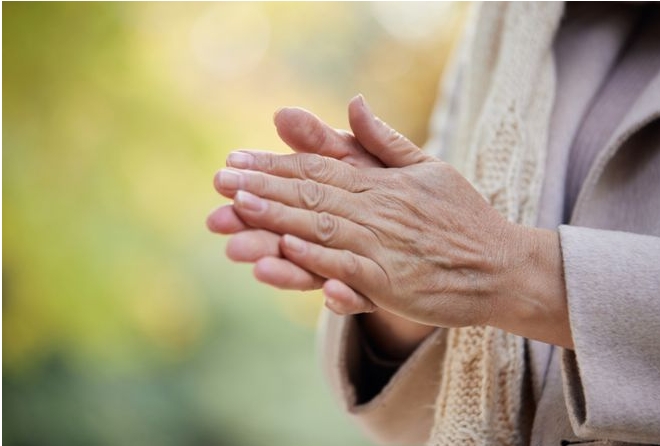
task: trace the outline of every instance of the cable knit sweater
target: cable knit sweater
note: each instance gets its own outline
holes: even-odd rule
[[[660,78],[657,74],[660,43],[648,21],[656,14],[654,5],[618,5],[612,6],[570,7],[553,46],[557,60],[557,92],[549,125],[548,153],[537,224],[555,229],[569,217],[571,226],[559,226],[575,352],[565,352],[537,342],[522,341],[528,350],[523,360],[530,387],[520,387],[518,421],[523,443],[556,445],[586,439],[605,439],[629,442],[660,443],[660,353],[655,340],[660,329],[660,172]],[[445,418],[437,417],[436,400],[443,382],[442,364],[447,348],[447,330],[437,329],[397,371],[375,397],[357,404],[366,377],[359,373],[365,357],[354,320],[327,314],[321,332],[326,370],[339,395],[368,433],[383,442],[421,442],[440,431]],[[436,127],[428,147],[448,146],[456,136]],[[462,105],[448,94],[444,114]],[[511,444],[520,440],[498,440],[491,444]],[[581,150],[580,159],[573,160],[575,150]]]

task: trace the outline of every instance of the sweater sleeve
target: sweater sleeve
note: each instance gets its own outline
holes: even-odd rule
[[[571,327],[575,351],[564,351],[562,369],[565,393],[571,425],[579,437],[604,438],[627,442],[660,443],[660,237],[568,226],[559,226]]]
[[[402,364],[393,364],[392,375],[382,388],[373,391],[373,383],[364,382],[370,378],[364,374],[365,363],[373,360],[363,346],[358,325],[354,316],[338,316],[324,309],[321,318],[319,337],[321,360],[325,374],[334,392],[344,407],[369,438],[380,444],[423,444],[428,438],[434,419],[434,405],[439,389],[439,384],[445,344],[446,330],[438,329],[426,338]],[[360,401],[363,394],[368,394],[371,399]]]

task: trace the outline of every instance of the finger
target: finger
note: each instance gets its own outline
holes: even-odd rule
[[[345,191],[339,188],[318,183],[311,180],[303,180],[277,177],[256,171],[240,170],[228,168],[219,171],[217,175],[216,186],[221,194],[229,198],[234,198],[236,193],[239,189],[267,199],[279,202],[288,206],[320,212],[327,212],[353,220],[363,214],[363,209],[356,209],[354,194]]]
[[[256,262],[253,272],[256,278],[260,281],[269,285],[282,289],[303,291],[322,288],[325,279],[309,272],[305,270],[285,259],[274,257],[265,257]]]
[[[359,143],[369,152],[380,160],[388,167],[403,167],[434,159],[426,154],[414,144],[374,115],[371,111],[361,95],[349,102],[349,123]]]
[[[302,268],[323,277],[339,280],[359,294],[367,297],[375,295],[377,291],[389,286],[389,279],[383,270],[374,261],[348,250],[334,249],[308,242],[292,235],[287,234],[282,237],[280,244],[280,249],[284,256]],[[336,289],[336,285],[331,285],[331,291]],[[339,290],[339,293],[345,293],[345,290]]]
[[[326,306],[334,312],[341,315],[349,315],[375,311],[376,307],[371,301],[342,282],[335,279],[329,279],[323,285],[323,292],[326,299],[325,302]]]
[[[247,226],[235,212],[232,205],[228,204],[215,210],[207,217],[206,224],[208,229],[212,232],[222,234],[232,234],[243,230],[247,228]]]
[[[254,274],[260,281],[282,289],[299,290],[319,289],[325,280],[325,279],[304,270],[290,261],[282,259],[279,247],[280,236],[264,230],[246,230],[233,235],[228,242],[226,250],[227,256],[234,261],[255,263]],[[279,257],[281,261],[277,262]]]
[[[334,186],[352,192],[361,192],[372,187],[374,183],[373,179],[360,173],[361,171],[344,162],[320,155],[303,153],[298,154],[282,155],[266,152],[250,151],[237,151],[230,154],[227,159],[227,165],[234,168],[264,172],[275,176],[288,178],[309,179],[317,182]]]
[[[281,236],[268,231],[257,229],[252,229],[239,232],[230,237],[227,243],[226,250],[226,254],[231,260],[239,262],[255,262],[264,257],[282,257],[279,246]]]
[[[245,191],[238,191],[235,196],[234,208],[240,218],[250,226],[263,229],[280,234],[293,234],[301,238],[330,247],[342,249],[350,248],[362,255],[369,255],[376,245],[375,235],[369,230],[362,226],[340,217],[324,212],[319,213],[312,211],[290,207],[274,201],[263,199]]]
[[[383,165],[362,147],[350,133],[332,128],[312,113],[301,108],[291,107],[286,107],[278,110],[274,116],[274,121],[279,137],[296,152],[313,153],[348,162],[356,167],[379,167]]]

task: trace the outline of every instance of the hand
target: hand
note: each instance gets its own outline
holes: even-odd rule
[[[485,324],[489,320],[494,301],[490,287],[506,265],[501,265],[502,236],[510,229],[508,223],[449,165],[425,156],[415,148],[419,155],[419,162],[399,169],[355,169],[343,163],[316,155],[277,156],[261,153],[240,153],[243,171],[229,170],[236,181],[234,210],[247,224],[285,235],[280,247],[287,258],[320,276],[341,281],[385,309],[418,322],[442,326],[459,326]]]
[[[365,313],[360,318],[366,334],[381,353],[396,358],[405,358],[434,328],[400,318],[382,309],[375,309],[374,304],[339,280],[327,280],[300,267],[283,257],[279,248],[280,236],[270,231],[249,228],[235,213],[232,206],[223,206],[209,216],[207,224],[212,231],[224,234],[233,234],[227,246],[227,255],[234,261],[255,262],[254,274],[259,280],[277,287],[289,289],[313,289],[322,286],[328,308],[338,314],[352,314]],[[406,161],[389,152],[388,144],[391,139],[399,137],[386,127],[373,125],[373,117],[362,97],[358,96],[349,103],[349,123],[356,136],[329,127],[315,116],[301,109],[285,108],[276,113],[274,119],[278,133],[283,140],[297,152],[316,153],[341,160],[359,168],[372,167],[398,166]],[[217,176],[214,185],[222,193],[223,187]],[[234,196],[231,189],[228,196]]]
[[[286,235],[279,246],[286,258],[322,277],[338,279],[381,307],[411,320],[445,327],[489,324],[514,331],[530,332],[528,324],[523,328],[507,311],[515,307],[519,314],[528,315],[540,302],[529,302],[528,295],[520,295],[518,287],[526,282],[534,283],[534,291],[547,280],[521,279],[520,270],[527,270],[526,263],[537,259],[539,240],[547,248],[555,248],[550,231],[538,232],[508,222],[501,217],[458,172],[444,162],[425,155],[417,147],[391,130],[387,152],[404,161],[398,169],[371,168],[359,170],[333,159],[307,154],[276,156],[271,154],[243,152],[234,156],[233,166],[244,170],[222,171],[233,178],[233,185],[226,184],[222,192],[235,198],[234,211],[249,225]],[[558,278],[556,256],[550,255],[534,264],[549,266]],[[381,121],[373,120],[370,126],[386,128]],[[564,314],[551,311],[551,316],[563,318]],[[523,303],[518,307],[510,305],[512,301]],[[550,309],[561,310],[561,304]],[[509,297],[505,305],[500,301]]]
[[[261,229],[254,229],[245,224],[236,214],[232,205],[221,207],[212,213],[207,220],[207,225],[212,232],[223,234],[233,234],[227,245],[227,256],[235,261],[255,263],[254,273],[259,280],[279,288],[304,290],[320,288],[326,282],[324,278],[306,271],[282,257],[279,247],[280,235]],[[279,135],[295,152],[312,152],[344,161],[356,167],[384,166],[382,161],[370,152],[350,133],[333,129],[309,112],[298,108],[284,108],[277,111],[274,116],[274,122]],[[373,304],[355,293],[343,283],[334,281],[327,284],[324,291],[328,299],[326,305],[335,312],[342,314],[352,314],[374,310]],[[364,123],[369,121],[370,117],[365,111],[362,96],[357,96],[349,104],[349,120],[356,134],[364,133]],[[215,182],[216,189],[223,190],[217,176]],[[365,138],[368,145],[371,139]]]

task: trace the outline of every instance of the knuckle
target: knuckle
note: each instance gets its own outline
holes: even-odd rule
[[[358,275],[360,270],[360,264],[356,256],[350,251],[344,250],[343,252],[342,250],[341,266],[344,276],[349,278],[354,277]]]
[[[325,212],[317,214],[315,225],[315,229],[316,235],[318,239],[321,243],[327,244],[331,244],[335,239],[339,228],[339,224],[337,218]]]
[[[436,171],[440,173],[442,175],[450,175],[455,169],[448,163],[444,161],[437,161],[437,162],[433,164],[432,168]],[[431,168],[431,166],[428,167]]]
[[[303,163],[302,168],[302,172],[305,178],[322,180],[326,178],[328,173],[329,167],[328,161],[324,156],[313,154],[308,157],[302,158],[301,160]]]
[[[300,203],[306,208],[313,210],[319,208],[324,198],[324,193],[319,184],[311,180],[304,180],[298,183],[298,190]]]
[[[388,143],[393,144],[395,144],[406,141],[405,137],[391,127],[387,126],[388,131],[387,132],[387,136],[386,138]]]
[[[368,188],[367,184],[370,183],[365,179],[360,176],[359,171],[348,169],[342,177],[343,188],[349,191],[356,192],[363,191]]]
[[[309,138],[311,143],[314,148],[318,149],[324,147],[328,139],[328,135],[325,129],[315,121],[313,121],[313,125],[309,126],[311,127]]]
[[[407,176],[402,170],[398,169],[397,168],[392,174],[390,178],[392,182],[399,183],[403,183],[407,180]]]
[[[265,176],[260,173],[257,172],[246,175],[247,187],[252,191],[258,194],[262,193],[267,189]]]
[[[268,153],[264,153],[259,156],[254,158],[257,160],[255,162],[257,170],[265,172],[273,172],[276,167],[277,158],[272,154]]]
[[[395,170],[390,174],[386,180],[386,185],[390,188],[394,189],[399,188],[403,185],[407,184],[411,181],[411,176],[400,170]]]
[[[390,144],[404,143],[407,144],[411,142],[403,135],[396,130],[391,126],[382,120],[378,119],[378,124],[384,129],[386,142]]]

